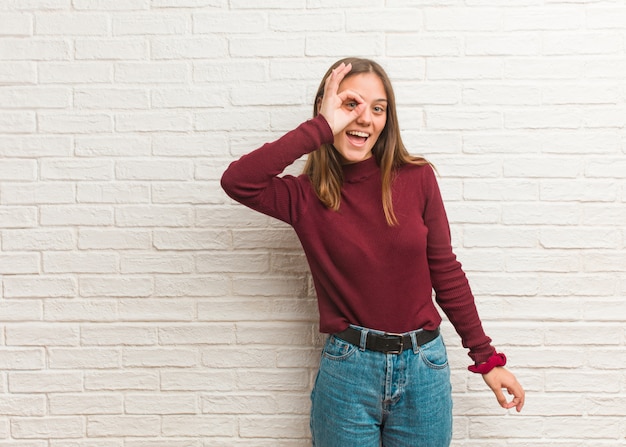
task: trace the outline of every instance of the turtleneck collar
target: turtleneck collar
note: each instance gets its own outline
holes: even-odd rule
[[[379,172],[379,167],[374,156],[359,162],[342,165],[344,181],[350,183],[354,183],[362,181]]]

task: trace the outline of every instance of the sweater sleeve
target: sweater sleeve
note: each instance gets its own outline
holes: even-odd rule
[[[425,178],[426,204],[424,214],[424,221],[428,229],[428,258],[432,284],[435,291],[436,301],[445,313],[459,335],[465,348],[469,348],[469,356],[477,363],[486,361],[495,351],[491,344],[491,340],[484,332],[477,310],[470,286],[465,274],[452,249],[449,223],[434,172],[429,168]]]
[[[321,114],[316,117],[303,123],[274,142],[267,144],[231,163],[221,178],[221,186],[228,195],[235,200],[253,209],[281,220],[290,224],[296,220],[300,209],[304,206],[302,202],[303,196],[296,178],[289,175],[279,176],[285,169],[303,155],[318,150],[323,143],[333,143],[333,134],[326,120]]]

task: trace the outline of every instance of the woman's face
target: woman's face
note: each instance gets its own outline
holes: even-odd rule
[[[338,92],[349,90],[356,92],[362,97],[365,103],[365,107],[362,113],[334,138],[334,146],[343,158],[345,163],[355,163],[370,158],[375,144],[386,124],[388,102],[384,86],[380,78],[375,73],[362,73],[345,78],[339,86]],[[344,103],[343,107],[350,109],[357,105],[350,99]]]

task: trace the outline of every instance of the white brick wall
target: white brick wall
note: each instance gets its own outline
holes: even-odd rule
[[[287,227],[229,201],[217,184],[229,161],[309,119],[313,92],[328,65],[341,56],[360,55],[378,59],[394,78],[404,136],[412,151],[427,156],[438,166],[458,254],[471,280],[485,326],[529,392],[524,413],[505,415],[479,378],[464,370],[469,360],[449,324],[444,325],[452,363],[455,406],[454,447],[607,447],[626,446],[626,143],[626,4],[620,0],[364,0],[1,0],[0,15],[0,447],[308,447],[308,394],[315,372],[320,341],[310,277],[296,238]]]

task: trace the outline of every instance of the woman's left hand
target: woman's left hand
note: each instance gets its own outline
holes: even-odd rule
[[[494,393],[500,406],[506,409],[516,408],[517,412],[521,412],[525,399],[525,391],[512,373],[503,367],[495,367],[488,373],[483,375],[483,378],[486,383]],[[507,390],[509,394],[514,396],[511,402],[508,401],[503,392],[503,388]]]

